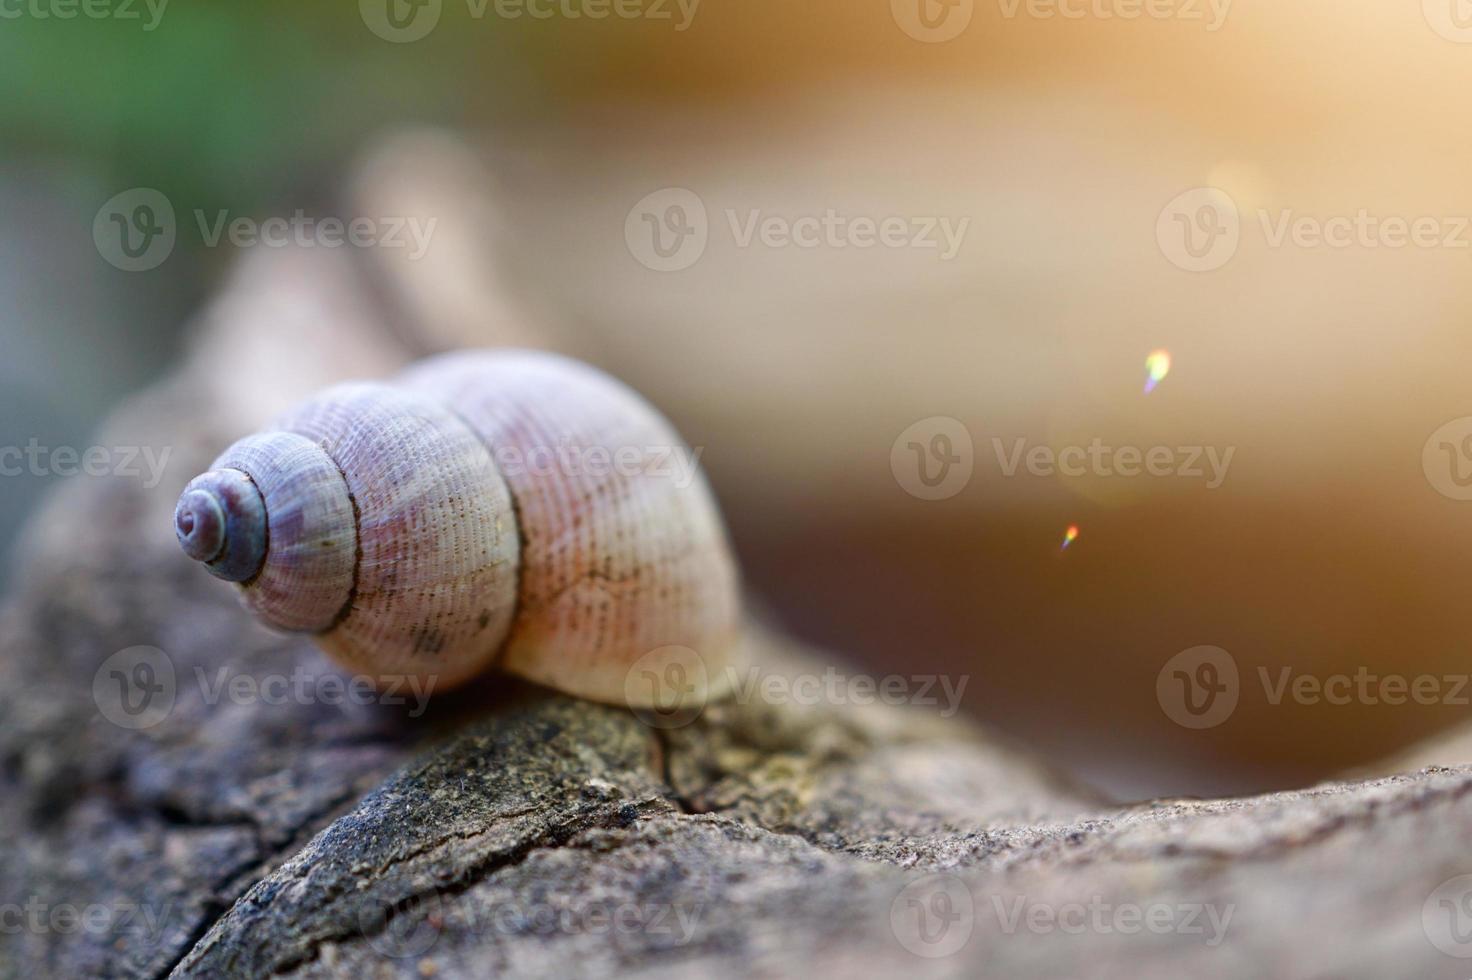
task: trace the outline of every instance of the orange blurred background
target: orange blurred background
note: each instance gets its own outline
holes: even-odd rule
[[[1472,38],[1446,3],[1149,4],[1170,16],[1124,19],[1134,0],[1063,2],[1068,18],[1040,2],[703,0],[683,32],[666,20],[477,19],[448,1],[433,32],[408,44],[376,37],[356,11],[178,9],[102,63],[152,80],[108,109],[70,116],[106,79],[46,75],[30,108],[9,109],[8,193],[34,203],[26,225],[89,289],[5,289],[26,310],[11,345],[69,336],[67,355],[36,353],[8,370],[56,402],[82,387],[110,346],[124,365],[68,414],[79,431],[112,399],[164,368],[190,317],[243,259],[191,243],[144,277],[106,267],[86,239],[96,205],[127,186],[160,186],[180,210],[408,212],[438,219],[434,245],[421,262],[366,255],[375,302],[425,350],[479,342],[547,343],[599,362],[647,393],[703,451],[754,595],[780,623],[879,672],[967,675],[967,709],[1120,796],[1242,792],[1304,783],[1371,760],[1468,716],[1466,704],[1272,704],[1259,674],[1466,675],[1471,503],[1439,493],[1422,449],[1443,424],[1472,415],[1472,229],[1472,138],[1455,107],[1472,80]],[[1114,446],[1210,447],[1233,456],[1220,487],[1183,477],[1004,475],[992,440],[1062,448],[1098,440]],[[831,210],[848,217],[969,220],[954,259],[928,249],[742,246],[727,215],[797,219]],[[1176,724],[1157,698],[1157,676],[1171,656],[1204,643],[1227,649],[1240,671],[1240,704],[1222,724],[1198,731]],[[937,415],[960,420],[974,443],[972,480],[948,500],[917,500],[891,470],[891,447],[908,426]],[[665,188],[688,188],[706,208],[710,241],[693,265],[664,273],[645,266],[624,236],[639,201]],[[1172,201],[1211,186],[1235,207],[1240,244],[1219,266],[1196,272],[1168,236]],[[1284,216],[1314,226],[1359,215],[1436,223],[1435,244],[1394,246],[1386,236],[1339,245],[1274,238]],[[30,24],[30,40],[63,52],[88,25]],[[1169,349],[1173,369],[1152,395],[1143,394],[1145,356]],[[912,35],[921,4],[950,40],[930,43]]]

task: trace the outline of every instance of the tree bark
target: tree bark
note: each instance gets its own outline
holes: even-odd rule
[[[286,283],[269,270],[251,269],[213,312],[187,365],[117,413],[99,444],[172,450],[161,483],[121,475],[73,480],[36,520],[0,629],[0,904],[0,976],[717,976],[1196,977],[1274,976],[1465,977],[1472,948],[1458,876],[1472,872],[1472,768],[1435,768],[1246,799],[1115,804],[1059,776],[993,735],[930,710],[853,704],[772,704],[740,693],[676,728],[497,677],[422,704],[333,704],[335,671],[305,638],[277,636],[254,623],[230,593],[177,552],[168,521],[178,489],[266,409],[223,382],[274,295],[307,288],[334,317],[288,325],[297,362],[267,403],[368,365],[392,366],[409,355],[388,333],[344,314],[354,284],[337,259],[290,258],[325,265]],[[173,674],[172,709],[155,725],[134,730],[110,722],[93,690],[110,655],[138,644],[159,648]],[[756,676],[820,675],[833,661],[753,621],[746,644]],[[260,697],[277,677],[290,685],[284,697]]]

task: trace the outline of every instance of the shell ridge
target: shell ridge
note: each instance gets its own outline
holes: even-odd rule
[[[355,549],[352,574],[346,598],[327,626],[318,632],[325,634],[332,632],[350,615],[358,593],[360,570],[363,558],[363,551],[360,508],[346,473],[337,460],[323,445],[322,450],[337,470],[343,484],[352,513]]]
[[[267,558],[270,554],[271,537],[269,512],[266,506],[265,494],[252,475],[244,470],[240,470],[260,501],[262,513],[266,515],[266,519],[263,523],[263,546],[261,554],[261,561],[249,578],[240,584],[242,588],[248,588],[254,585],[265,570]]]
[[[528,544],[520,501],[511,483],[500,470],[496,457],[495,449],[481,431],[450,404],[441,403],[440,407],[468,430],[485,449],[490,460],[506,487],[510,503],[513,523],[518,543],[518,561],[514,564],[515,580],[514,594],[517,608],[513,608],[509,627],[499,643],[490,664],[491,668],[499,668],[509,646],[523,597],[523,580]]]

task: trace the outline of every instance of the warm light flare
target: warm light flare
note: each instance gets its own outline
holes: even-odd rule
[[[1060,550],[1066,550],[1079,536],[1079,529],[1077,525],[1070,525],[1066,531],[1062,545]]]
[[[1150,394],[1169,373],[1171,366],[1171,356],[1169,352],[1163,349],[1157,349],[1148,355],[1146,359],[1147,379],[1144,390],[1145,394]]]

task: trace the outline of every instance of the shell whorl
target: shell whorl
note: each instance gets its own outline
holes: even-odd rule
[[[226,581],[243,582],[255,577],[264,562],[267,548],[267,522],[264,499],[247,473],[217,461],[215,468],[191,481],[182,495],[175,511],[175,531],[182,548],[192,558],[205,564],[210,573]]]
[[[185,490],[176,513],[176,532],[185,551],[218,576],[241,584],[245,605],[278,629],[310,632],[338,661],[365,674],[432,677],[440,690],[462,683],[492,665],[580,696],[626,704],[629,669],[663,647],[691,647],[711,667],[720,666],[737,633],[736,576],[715,504],[698,472],[656,473],[649,458],[685,451],[673,428],[634,391],[589,366],[557,356],[532,352],[471,352],[430,359],[389,384],[352,384],[327,390],[280,419],[273,430],[237,442]],[[567,455],[621,454],[628,467],[566,466]]]
[[[352,505],[341,471],[321,446],[298,434],[278,430],[241,439],[215,461],[214,472],[244,475],[255,492],[264,526],[256,568],[248,577],[221,576],[243,584],[245,604],[270,624],[289,631],[317,631],[327,629],[349,602],[354,576],[358,541]]]
[[[523,550],[517,612],[499,664],[508,671],[573,694],[617,703],[652,696],[627,689],[631,666],[657,667],[666,647],[694,649],[713,681],[736,639],[739,608],[735,567],[715,503],[685,444],[668,421],[631,388],[588,365],[564,357],[532,351],[471,351],[433,357],[408,370],[399,381],[405,388],[448,405],[492,448],[516,503]],[[691,469],[681,474],[670,462],[678,453]],[[623,466],[609,464],[620,455],[629,462]]]

